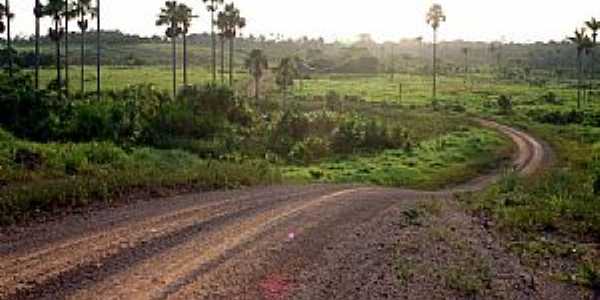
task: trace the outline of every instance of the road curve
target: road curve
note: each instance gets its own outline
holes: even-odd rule
[[[89,214],[68,216],[59,220],[19,229],[0,237],[0,299],[294,299],[348,299],[397,298],[401,296],[394,285],[392,256],[399,231],[399,215],[407,208],[424,198],[443,197],[456,192],[478,190],[494,182],[496,175],[480,177],[458,187],[436,192],[424,192],[411,190],[342,185],[275,186],[177,196],[167,199],[153,199],[101,210]],[[542,143],[523,132],[488,121],[480,121],[482,125],[498,130],[512,139],[517,147],[512,166],[523,175],[530,175],[542,166],[548,155]]]

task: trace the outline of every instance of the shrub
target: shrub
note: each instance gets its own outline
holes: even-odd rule
[[[329,154],[330,150],[330,146],[328,142],[320,138],[316,137],[309,137],[303,141],[295,144],[292,149],[288,155],[289,160],[299,163],[302,163],[306,165],[316,162],[325,157]]]
[[[554,92],[549,92],[541,96],[541,100],[542,102],[547,104],[558,105],[562,104],[562,102]]]
[[[343,108],[343,104],[339,94],[337,92],[329,90],[325,96],[326,104],[326,108],[331,111],[341,111]]]
[[[362,144],[365,138],[365,121],[357,115],[351,115],[342,120],[338,128],[333,137],[332,145],[333,149],[337,152],[344,153],[348,153],[355,152]]]
[[[497,101],[499,109],[500,109],[500,114],[505,114],[503,115],[511,114],[513,110],[513,102],[511,97],[506,95],[500,95]]]
[[[536,110],[528,113],[536,122],[545,123],[562,126],[572,124],[582,124],[586,118],[585,113],[580,111],[571,110],[566,112],[560,111],[550,111]]]

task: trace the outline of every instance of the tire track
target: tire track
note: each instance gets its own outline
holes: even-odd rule
[[[11,242],[0,247],[0,299],[100,299],[111,298],[134,299],[157,299],[218,298],[225,295],[230,299],[252,299],[270,297],[264,290],[265,278],[271,280],[273,274],[280,274],[283,279],[274,281],[279,285],[311,265],[323,255],[323,247],[334,241],[348,240],[345,235],[357,228],[369,228],[374,234],[363,241],[389,240],[389,236],[382,236],[380,232],[387,226],[371,220],[391,209],[398,209],[420,198],[447,196],[454,193],[476,191],[484,188],[499,178],[497,173],[474,179],[465,185],[436,192],[429,192],[399,189],[365,188],[346,186],[315,185],[300,187],[265,187],[252,190],[227,193],[207,193],[170,198],[176,204],[165,204],[166,199],[156,200],[101,213],[90,217],[81,229],[67,229],[68,222],[55,224],[51,229],[26,229],[19,236],[28,238],[3,237]],[[479,120],[482,126],[494,129],[508,136],[518,148],[513,163],[514,170],[524,176],[532,175],[543,165],[548,154],[543,144],[521,131],[489,121]],[[295,227],[298,234],[303,234],[299,244],[285,242],[290,227]],[[347,244],[349,252],[361,239],[352,238]],[[370,262],[364,265],[345,266],[364,270],[372,268]],[[55,240],[60,233],[65,231],[66,237]],[[336,259],[321,261],[330,265]],[[59,231],[50,235],[45,233],[52,230]],[[141,212],[130,212],[138,207]],[[269,287],[274,282],[267,281]]]

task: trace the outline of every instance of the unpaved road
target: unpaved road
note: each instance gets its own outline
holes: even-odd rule
[[[403,298],[394,283],[393,258],[394,246],[402,229],[398,223],[401,212],[423,198],[447,197],[458,191],[481,189],[494,180],[494,176],[486,176],[454,189],[437,192],[422,192],[409,190],[371,187],[326,185],[262,187],[235,191],[223,191],[180,196],[167,199],[154,199],[101,210],[89,214],[68,216],[57,221],[16,229],[0,237],[0,299],[289,299],[358,299]],[[519,150],[514,159],[514,167],[527,176],[544,163],[546,152],[541,143],[524,133],[492,123],[486,123],[512,138]]]

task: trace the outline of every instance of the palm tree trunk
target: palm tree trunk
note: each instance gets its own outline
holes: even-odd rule
[[[594,50],[593,48],[591,54],[592,64],[591,68],[590,81],[589,92],[590,98],[594,98],[592,96],[592,94],[594,87],[595,69],[595,57]],[[592,100],[594,99],[590,99],[588,100]]]
[[[97,20],[97,24],[96,47],[96,57],[97,71],[96,69],[97,75],[97,80],[96,84],[97,86],[96,88],[97,100],[100,101],[101,95],[100,97],[101,91],[101,59],[100,46],[101,24],[101,17],[100,0],[96,0],[97,6],[96,16]]]
[[[437,88],[437,30],[434,30],[433,43],[433,98],[434,102],[436,100]]]
[[[40,2],[40,0],[36,0],[35,9],[36,9],[35,14],[36,21],[35,22],[35,76],[35,86],[36,90],[39,89],[39,79],[40,59],[40,46],[39,42],[40,38],[40,20],[39,11],[41,7]]]
[[[68,0],[64,0],[65,10],[65,55],[64,53],[65,59],[65,94],[68,101],[69,97],[69,60],[68,62],[69,56],[69,52],[68,54],[69,48],[69,17],[68,12],[69,14],[69,9]]]
[[[212,80],[214,84],[216,81],[216,38],[214,28],[214,1],[215,0],[211,1],[211,5],[213,8],[211,11],[211,32],[212,62],[211,60],[212,66]]]
[[[85,36],[86,30],[82,29],[81,32],[81,43],[80,47],[81,47],[80,51],[81,59],[80,64],[81,62],[81,71],[80,90],[82,95],[82,97],[85,91]],[[84,21],[83,14],[82,16],[82,22]]]
[[[8,55],[9,71],[9,75],[12,79],[13,75],[13,66],[12,47],[11,26],[11,18],[10,16],[11,12],[10,7],[9,0],[5,0],[6,20],[7,45]]]
[[[187,55],[187,35],[185,32],[183,35],[183,76],[184,86],[186,86],[188,85],[187,66],[188,62]]]
[[[229,84],[232,88],[233,86],[233,68],[234,48],[234,39],[236,39],[232,37],[231,39],[230,37],[229,54]]]
[[[177,95],[176,84],[176,71],[177,67],[176,48],[176,38],[174,37],[172,37],[172,64],[173,80],[172,84],[173,92],[173,99],[175,99]]]
[[[259,98],[259,94],[260,94],[259,92],[260,78],[257,76],[255,76],[255,98],[258,102]]]
[[[221,46],[220,53],[220,59],[221,67],[220,72],[221,80],[221,84],[224,85],[225,81],[225,52],[224,54],[225,48],[225,39],[226,38],[222,37],[220,39],[220,48]]]
[[[469,67],[468,52],[465,52],[465,85],[468,85],[469,77]]]
[[[577,94],[577,108],[580,109],[581,107],[581,96],[582,86],[581,88],[582,82],[582,57],[581,53],[578,53],[577,57],[578,65],[578,75]]]
[[[61,100],[62,96],[62,87],[61,66],[61,50],[60,39],[58,35],[59,33],[59,16],[55,16],[55,26],[56,34],[57,34],[55,43],[56,51],[56,64],[57,78],[57,82],[58,90],[57,90],[59,102]]]

